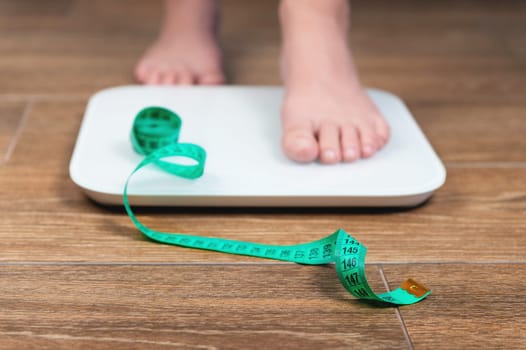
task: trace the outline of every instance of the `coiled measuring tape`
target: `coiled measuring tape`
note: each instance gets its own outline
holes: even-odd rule
[[[208,250],[232,254],[244,255],[311,265],[334,263],[340,282],[352,295],[360,299],[376,301],[397,305],[406,305],[416,303],[429,295],[431,290],[409,278],[397,289],[379,294],[374,293],[367,281],[365,271],[365,257],[367,248],[341,228],[329,236],[313,242],[287,246],[271,245],[210,237],[156,231],[142,224],[133,213],[128,198],[128,186],[133,175],[148,165],[155,164],[170,174],[189,179],[196,179],[203,175],[206,157],[205,149],[195,144],[177,142],[182,124],[180,116],[169,110],[159,107],[148,107],[139,112],[135,119],[131,133],[131,139],[134,149],[145,157],[130,174],[124,186],[123,197],[124,206],[129,216],[138,229],[147,237],[158,242],[184,247]],[[172,163],[162,159],[173,156],[186,157],[196,162],[190,165]]]

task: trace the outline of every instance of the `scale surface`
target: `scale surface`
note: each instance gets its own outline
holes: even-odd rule
[[[135,205],[160,206],[414,206],[426,200],[444,183],[446,175],[445,168],[401,100],[392,94],[378,90],[367,90],[391,126],[391,138],[388,144],[372,158],[334,165],[323,165],[318,163],[300,164],[291,161],[281,152],[280,108],[284,89],[276,87],[223,86],[219,87],[168,87],[124,86],[104,90],[94,95],[88,104],[70,164],[70,176],[93,200],[105,204],[121,204],[124,182],[143,157],[134,152],[130,140],[130,132],[134,118],[141,109],[150,106],[161,106],[175,111],[184,120],[179,141],[200,144],[207,152],[207,161],[204,175],[196,180],[181,179],[164,173],[154,166],[143,169],[134,176],[129,188],[130,202]]]

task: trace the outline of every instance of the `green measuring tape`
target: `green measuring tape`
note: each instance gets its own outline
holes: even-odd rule
[[[354,296],[361,299],[377,301],[398,305],[406,305],[416,303],[429,295],[431,290],[409,278],[398,289],[380,294],[374,293],[367,281],[365,273],[365,257],[367,248],[357,240],[341,229],[326,237],[313,242],[288,246],[271,245],[240,241],[175,233],[162,232],[151,229],[141,223],[134,214],[130,206],[128,196],[128,186],[133,175],[146,166],[154,164],[171,174],[189,179],[195,179],[203,175],[206,156],[205,150],[198,145],[186,143],[177,143],[182,123],[180,117],[170,110],[159,107],[148,107],[139,112],[135,119],[131,134],[131,139],[134,149],[145,157],[132,172],[125,183],[123,195],[124,206],[129,216],[138,229],[147,237],[158,242],[185,247],[209,250],[232,254],[243,255],[313,265],[335,263],[337,274],[341,283]],[[184,157],[194,160],[194,165],[178,164],[162,160],[172,156]]]

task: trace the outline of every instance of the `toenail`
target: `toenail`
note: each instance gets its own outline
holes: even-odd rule
[[[323,159],[327,161],[334,161],[336,159],[336,155],[334,151],[332,150],[325,150],[323,153]]]
[[[346,149],[344,155],[346,160],[352,160],[356,159],[358,155],[356,150],[352,148],[348,148],[350,149]]]
[[[369,156],[373,154],[374,150],[372,146],[366,145],[365,147],[364,145],[363,151],[365,156]]]

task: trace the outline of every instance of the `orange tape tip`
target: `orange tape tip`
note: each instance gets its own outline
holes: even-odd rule
[[[411,294],[419,298],[426,294],[426,293],[430,291],[428,288],[412,279],[407,279],[407,280],[403,282],[401,288]]]

